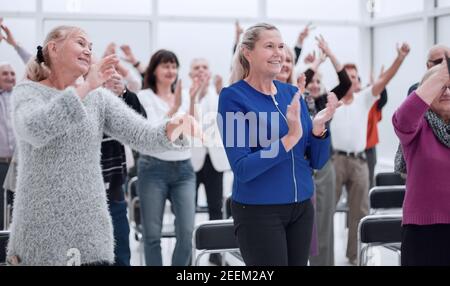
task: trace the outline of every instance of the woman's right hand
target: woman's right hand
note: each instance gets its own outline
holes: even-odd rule
[[[91,65],[91,66],[85,79],[84,83],[77,88],[78,93],[81,98],[83,98],[91,91],[101,86],[108,80],[116,73],[115,66],[118,64],[119,60],[116,55],[110,55]]]
[[[303,132],[300,118],[301,114],[300,97],[300,92],[297,92],[294,96],[290,104],[287,109],[286,117],[288,125],[289,130],[287,135],[282,138],[282,142],[286,150],[286,151],[290,151],[298,142],[302,138]]]

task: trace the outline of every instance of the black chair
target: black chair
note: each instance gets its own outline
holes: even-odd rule
[[[199,265],[200,259],[204,254],[219,253],[230,253],[239,259],[240,255],[238,244],[234,232],[234,224],[232,218],[227,220],[220,220],[206,221],[199,224],[194,228],[193,238],[192,265],[197,266]]]
[[[405,185],[406,183],[405,179],[399,174],[398,173],[390,172],[386,172],[384,173],[380,173],[376,174],[375,179],[375,186],[390,186]]]
[[[370,190],[369,195],[370,210],[385,209],[397,209],[402,208],[406,190],[406,186],[384,186],[382,187],[375,187]]]
[[[0,231],[0,266],[2,265],[6,265],[6,250],[9,237],[10,233],[9,231]]]
[[[370,247],[379,246],[399,245],[401,242],[401,231],[402,215],[370,215],[361,219],[361,220],[358,226],[358,265],[362,266],[367,265],[368,259],[367,251]],[[393,249],[398,255],[400,250]],[[399,266],[400,264],[400,258],[399,260]]]

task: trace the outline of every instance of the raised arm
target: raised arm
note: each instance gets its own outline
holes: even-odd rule
[[[423,82],[416,91],[411,94],[399,107],[394,114],[392,120],[396,134],[398,135],[402,144],[409,144],[419,132],[420,123],[423,119],[425,113],[433,101],[444,93],[449,88],[450,84],[449,72],[447,67],[448,65],[444,59],[444,62],[428,71]]]
[[[398,54],[392,65],[384,72],[382,76],[377,79],[374,83],[372,89],[372,93],[375,97],[376,96],[380,95],[382,91],[386,88],[387,85],[392,79],[395,76],[404,60],[409,53],[410,52],[410,48],[408,44],[407,43],[403,43],[401,47],[397,47],[397,52]]]
[[[295,65],[297,64],[301,54],[303,48],[304,42],[309,35],[310,31],[313,29],[311,23],[310,23],[305,26],[305,27],[299,34],[296,44],[294,48],[295,54],[295,62],[294,60]]]
[[[120,48],[122,51],[124,55],[123,60],[124,60],[130,63],[133,67],[137,69],[137,70],[140,74],[144,74],[145,72],[146,67],[136,58],[130,46],[128,45],[122,45]]]
[[[244,31],[242,27],[240,25],[238,20],[236,20],[235,25],[235,36],[233,48],[233,54],[235,53],[240,40],[241,35]]]
[[[327,56],[321,51],[320,50],[319,57],[316,57],[316,55],[315,51],[306,56],[304,60],[304,61],[306,65],[309,65],[309,68],[304,72],[306,76],[306,87],[311,82],[314,76],[314,75],[317,71],[322,63],[326,60]]]
[[[431,105],[435,98],[439,96],[447,89],[450,84],[449,79],[449,73],[450,71],[448,67],[448,62],[445,58],[442,63],[438,66],[432,69],[436,69],[436,72],[430,71],[434,72],[420,85],[416,91],[416,93],[427,105]]]
[[[337,96],[338,100],[342,99],[347,93],[351,87],[352,83],[348,75],[344,69],[344,67],[337,58],[332,50],[327,43],[322,35],[316,37],[317,43],[318,41],[318,46],[322,51],[331,61],[335,69],[338,76],[339,82],[338,86],[337,86],[331,90]]]
[[[2,23],[1,28],[5,33],[6,35],[5,41],[9,44],[14,48],[22,60],[25,64],[29,61],[32,56],[28,51],[27,51],[17,42],[16,41],[12,33],[8,27]]]

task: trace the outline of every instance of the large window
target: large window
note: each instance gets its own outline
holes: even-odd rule
[[[380,141],[378,149],[381,164],[392,165],[394,156],[397,146],[398,140],[394,132],[391,119],[394,112],[406,98],[409,87],[413,84],[419,82],[426,69],[426,50],[423,37],[424,33],[421,21],[375,28],[374,39],[374,59],[375,65],[374,70],[377,75],[382,65],[386,68],[390,66],[397,55],[396,48],[397,43],[405,41],[410,44],[411,51],[395,77],[387,87],[388,95],[388,102],[383,111],[383,119],[378,125]]]
[[[438,0],[438,7],[449,7],[450,5],[450,0]]]
[[[32,12],[36,10],[35,0],[0,0],[0,12],[4,11],[13,12]]]
[[[96,14],[124,14],[147,15],[151,13],[151,0],[129,0],[125,1],[121,0],[43,0],[43,8],[44,12],[73,13]]]
[[[258,9],[258,0],[158,0],[159,12],[162,15],[192,16],[202,16],[215,17],[219,16],[230,17],[256,17]]]
[[[438,43],[442,43],[447,45],[450,46],[450,34],[448,30],[448,29],[450,26],[450,16],[444,16],[446,17],[442,17],[438,18],[437,23],[437,41]]]
[[[421,12],[424,8],[424,1],[434,1],[432,0],[393,0],[395,1],[389,0],[369,0],[374,1],[375,5],[373,10],[375,18],[382,18],[387,17],[398,16],[410,13]]]
[[[309,19],[332,20],[346,20],[355,21],[360,19],[360,5],[362,1],[358,0],[313,0],[315,1],[307,0],[267,0],[267,13],[269,17],[284,19],[289,19],[302,20]]]
[[[355,27],[344,27],[318,26],[317,29],[313,30],[304,43],[303,50],[296,68],[296,74],[298,74],[305,71],[306,67],[304,63],[304,59],[308,53],[315,51],[317,55],[318,53],[317,41],[314,39],[318,35],[323,35],[330,47],[342,63],[351,62],[359,65],[363,63],[360,53],[361,48],[359,44],[359,30]],[[304,26],[288,25],[281,24],[277,26],[282,34],[284,41],[293,49],[299,34]],[[323,81],[326,87],[330,90],[338,83],[336,72],[329,60],[321,66],[321,72],[324,76]]]
[[[202,23],[180,22],[174,22],[164,21],[159,24],[158,48],[163,48],[171,50],[175,52],[180,61],[180,75],[184,83],[183,87],[189,87],[190,81],[188,77],[190,62],[195,58],[202,57],[207,59],[210,63],[210,67],[213,74],[221,74],[224,78],[224,82],[228,82],[228,78],[231,64],[232,52],[234,37],[234,26],[232,23],[228,24],[222,24],[218,23],[205,25]]]

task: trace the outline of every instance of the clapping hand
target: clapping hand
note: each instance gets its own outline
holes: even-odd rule
[[[322,110],[314,117],[313,122],[313,134],[316,136],[320,136],[325,130],[325,126],[326,122],[330,121],[332,118],[337,108],[341,106],[343,103],[338,101],[337,97],[336,96],[333,92],[328,93],[326,108]]]

